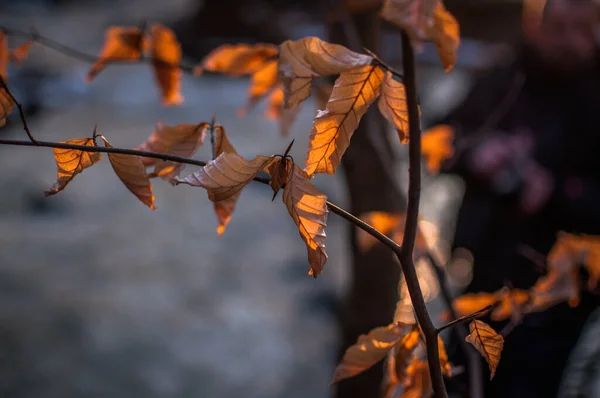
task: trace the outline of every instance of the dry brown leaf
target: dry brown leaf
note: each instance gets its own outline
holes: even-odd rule
[[[285,108],[295,107],[307,98],[311,91],[311,81],[317,77],[334,75],[370,65],[372,61],[372,57],[353,52],[343,46],[325,42],[316,37],[306,37],[296,41],[287,40],[280,45],[279,74],[282,79],[284,86],[285,99],[284,104]]]
[[[429,171],[434,174],[439,173],[442,163],[454,155],[453,138],[454,140],[454,129],[448,125],[437,125],[427,130],[422,133],[422,153],[427,165]]]
[[[391,72],[387,71],[383,80],[381,91],[381,95],[378,102],[378,108],[382,115],[396,128],[401,142],[406,143],[409,137],[408,113],[405,88],[403,83],[396,80]]]
[[[503,289],[498,293],[499,301],[493,309],[490,316],[492,321],[498,322],[503,321],[509,318],[519,320],[523,315],[525,306],[529,303],[531,296],[529,291],[520,289]]]
[[[57,180],[50,190],[44,192],[46,196],[50,196],[62,191],[73,178],[87,168],[101,160],[102,156],[100,152],[85,152],[80,150],[53,148],[55,160],[57,165]],[[62,143],[90,146],[95,146],[93,139],[89,138],[83,138],[64,141]]]
[[[91,82],[103,68],[112,62],[133,62],[137,61],[141,58],[144,42],[143,33],[139,27],[129,27],[113,26],[106,29],[104,45],[99,57],[86,75],[86,82]]]
[[[7,83],[7,78],[8,66],[10,58],[10,54],[8,46],[8,38],[6,32],[2,29],[0,29],[0,77]]]
[[[405,30],[415,45],[419,46],[423,42],[429,40],[434,42],[446,71],[450,71],[456,60],[456,54],[460,41],[460,35],[458,23],[452,14],[448,12],[440,0],[385,0],[380,14],[382,18]]]
[[[316,189],[310,182],[310,177],[301,169],[294,165],[292,171],[284,189],[282,199],[286,206],[290,215],[294,221],[298,228],[300,235],[306,244],[308,252],[308,257],[311,268],[309,273],[316,278],[322,270],[327,260],[327,256],[325,246],[325,240],[326,236],[325,229],[327,220],[328,212],[326,201],[327,197]]]
[[[181,80],[181,71],[179,65],[181,58],[181,47],[175,35],[172,30],[165,26],[156,24],[151,27],[151,54],[155,75],[162,97],[162,101],[165,106],[176,105],[183,103],[184,99],[180,92]]]
[[[216,159],[209,162],[201,169],[189,175],[184,179],[177,178],[174,180],[176,184],[186,184],[191,186],[207,188],[209,199],[214,202],[218,202],[229,198],[239,192],[262,170],[268,165],[272,158],[260,155],[249,161],[243,158],[236,153],[226,152],[222,152]]]
[[[336,82],[331,96],[324,111],[319,111],[313,122],[313,128],[311,132],[305,170],[311,176],[316,173],[323,173],[334,174],[341,161],[341,157],[349,146],[351,137],[358,125],[362,116],[366,113],[368,108],[375,100],[379,94],[384,73],[379,66],[365,66],[351,71],[342,73]]]
[[[410,332],[412,325],[391,324],[384,327],[378,327],[372,330],[366,335],[360,335],[356,343],[347,349],[341,361],[337,366],[331,385],[340,381],[357,375],[370,368],[384,358],[388,352],[401,342],[408,338],[411,340],[406,342],[411,344],[414,339],[414,335]],[[418,332],[416,345],[418,343]]]
[[[2,127],[6,124],[6,120],[9,114],[13,111],[14,107],[14,103],[11,97],[6,90],[2,87],[0,87],[0,127]]]
[[[223,45],[210,52],[203,60],[202,63],[195,68],[194,73],[199,74],[204,70],[222,73],[234,76],[239,76],[251,74],[262,68],[267,61],[277,56],[279,51],[278,45],[260,43],[252,45],[247,44]]]
[[[217,233],[219,237],[225,232],[226,228],[230,221],[238,200],[241,195],[241,190],[225,200],[213,202],[214,209],[219,223],[217,227]],[[223,153],[232,153],[237,154],[237,152],[229,140],[225,130],[221,125],[216,125],[215,128],[215,149],[214,147],[215,156],[218,156]]]
[[[443,375],[447,377],[452,377],[452,371],[451,366],[444,342],[438,334],[438,349],[440,361],[440,365],[442,370]]]
[[[184,157],[190,157],[194,155],[200,146],[202,146],[206,134],[209,127],[209,123],[202,123],[197,125],[191,124],[181,124],[173,126],[169,126],[162,122],[158,122],[153,132],[149,138],[136,149],[145,151],[161,153]],[[179,175],[180,171],[185,167],[185,164],[151,158],[147,158],[141,157],[142,161],[145,166],[149,166],[154,165],[154,171],[149,177],[160,177],[166,180],[170,180],[174,177]]]
[[[27,59],[29,51],[30,48],[34,41],[28,40],[10,52],[10,56],[12,60],[16,65],[20,65]]]
[[[461,317],[469,315],[481,310],[489,305],[493,305],[499,301],[500,299],[497,293],[492,293],[483,292],[479,293],[469,293],[456,298],[453,303],[454,310],[456,311],[458,317]]]
[[[479,353],[481,354],[488,364],[490,369],[490,380],[493,378],[501,357],[504,341],[503,337],[497,333],[490,326],[483,322],[478,320],[474,320],[469,324],[470,333],[465,340],[474,346]]]
[[[152,190],[153,189],[140,156],[129,155],[113,153],[108,153],[109,160],[116,174],[126,187],[143,203],[148,206],[151,210],[155,209],[154,203],[155,199]],[[112,147],[106,139],[102,137],[105,145],[108,149]]]
[[[407,369],[408,381],[405,389],[400,397],[401,398],[428,398],[433,396],[433,388],[428,365],[426,361],[416,358],[415,357]]]
[[[460,42],[460,27],[455,17],[444,7],[443,3],[440,2],[436,8],[433,20],[433,26],[430,31],[430,35],[435,45],[443,65],[446,72],[450,72],[456,62],[457,56],[457,52]]]
[[[215,125],[215,156],[219,156],[222,153],[237,153],[237,152],[229,140],[224,127],[220,125]]]

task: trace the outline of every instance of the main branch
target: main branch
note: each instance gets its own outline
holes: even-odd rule
[[[428,362],[434,393],[437,398],[448,398],[440,365],[438,342],[438,332],[429,315],[420,286],[413,259],[413,253],[418,225],[419,207],[421,188],[421,145],[419,113],[416,84],[416,78],[414,52],[409,38],[406,32],[402,31],[403,68],[409,119],[409,180],[407,213],[404,236],[401,248],[395,252],[401,264],[406,283],[416,316],[425,337]]]

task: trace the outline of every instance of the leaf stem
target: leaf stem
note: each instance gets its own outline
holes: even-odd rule
[[[425,337],[427,356],[433,388],[436,398],[448,398],[440,364],[438,341],[438,332],[429,315],[420,286],[413,259],[413,253],[418,225],[419,207],[421,188],[421,152],[420,125],[416,84],[416,73],[414,51],[409,38],[405,31],[401,31],[402,41],[404,81],[406,92],[409,121],[409,180],[407,213],[404,235],[401,250],[394,250],[401,264],[407,286],[417,318]]]
[[[0,30],[5,32],[8,36],[19,37],[27,39],[54,50],[72,58],[88,63],[94,63],[100,59],[93,55],[77,50],[46,37],[45,37],[36,32],[26,32],[14,29],[9,29],[0,25]],[[104,61],[105,66],[112,64],[124,64],[128,65],[145,64],[151,64],[162,67],[177,68],[186,73],[193,74],[194,67],[189,65],[181,64],[173,64],[163,61],[142,57],[136,61],[126,60],[118,58],[109,58]]]
[[[36,143],[37,141],[33,136],[28,126],[25,115],[24,110],[21,103],[16,99],[10,90],[4,78],[0,74],[0,87],[3,88],[17,107],[18,108],[23,127],[31,142]]]
[[[447,329],[457,324],[461,323],[465,323],[484,315],[492,308],[492,304],[487,306],[473,313],[456,319],[444,325],[437,329],[438,334]]]

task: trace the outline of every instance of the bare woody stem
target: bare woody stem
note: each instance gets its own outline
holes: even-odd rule
[[[414,51],[408,35],[402,30],[403,69],[409,119],[409,180],[407,214],[403,241],[400,250],[394,250],[401,264],[407,286],[416,316],[425,337],[427,356],[434,393],[436,398],[448,398],[441,369],[438,344],[438,331],[434,325],[428,312],[420,286],[413,259],[413,253],[418,225],[419,207],[421,188],[421,136],[417,93]]]

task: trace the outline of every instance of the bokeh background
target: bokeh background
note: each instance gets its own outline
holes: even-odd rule
[[[51,149],[0,146],[0,397],[289,397],[325,397],[331,394],[329,387],[339,349],[339,314],[351,277],[348,225],[335,215],[329,215],[327,246],[329,259],[324,273],[316,281],[309,277],[304,245],[280,200],[272,203],[269,187],[251,184],[244,192],[225,235],[217,237],[214,211],[203,190],[154,182],[157,210],[153,212],[138,202],[118,180],[106,159],[74,180],[65,191],[49,199],[43,196],[57,176]],[[90,135],[95,125],[117,147],[133,147],[144,141],[159,120],[170,124],[203,122],[215,114],[242,155],[282,153],[294,136],[293,155],[302,160],[316,108],[310,98],[288,137],[280,137],[277,124],[263,117],[262,106],[240,119],[236,110],[244,104],[248,80],[217,76],[183,77],[184,104],[175,108],[162,108],[149,66],[141,65],[110,66],[90,85],[82,81],[90,65],[41,46],[33,46],[24,67],[10,69],[10,87],[26,108],[30,129],[38,139],[55,141]],[[98,54],[108,25],[135,25],[144,20],[166,24],[176,30],[185,51],[185,62],[193,64],[218,44],[243,40],[265,40],[315,35],[326,37],[325,15],[317,2],[251,2],[224,15],[205,16],[214,1],[182,0],[5,0],[0,2],[0,25],[25,30],[33,25],[42,35],[89,54]],[[456,68],[449,76],[444,73],[433,47],[426,45],[419,57],[419,90],[425,124],[444,114],[464,96],[475,74],[506,53],[503,42],[513,40],[519,29],[519,5],[516,1],[448,1],[465,30]],[[448,177],[434,178],[426,176],[422,214],[441,229],[442,238],[448,240],[461,190],[460,183]],[[348,194],[342,176],[318,178],[316,184],[334,202],[348,208]],[[399,35],[391,28],[383,34],[380,57],[399,66]],[[0,133],[3,138],[26,138],[15,112]],[[405,149],[398,147],[397,181],[406,181]],[[209,159],[210,147],[199,150],[198,158]]]

